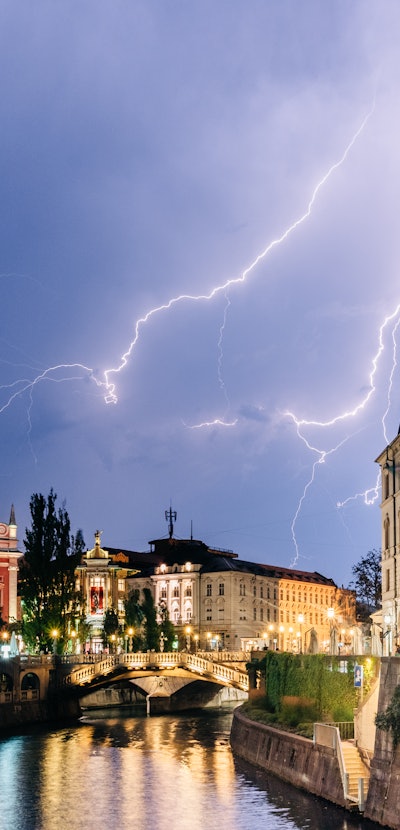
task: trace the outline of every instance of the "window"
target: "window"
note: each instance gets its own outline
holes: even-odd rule
[[[277,590],[278,589],[274,588],[273,597],[274,600],[277,600]]]
[[[219,586],[219,594],[220,596],[224,596],[224,583],[220,583]]]
[[[187,585],[185,589],[185,596],[187,597],[191,597],[192,595],[192,585],[190,584],[191,585]]]
[[[263,613],[263,608],[261,608],[260,611],[260,621],[263,621],[264,614]]]
[[[270,599],[270,587],[268,584],[267,589],[267,599]]]
[[[118,591],[122,591],[121,592],[125,590],[125,580],[123,579],[118,579]]]
[[[260,586],[260,598],[263,598],[263,586]]]
[[[390,591],[390,569],[387,569],[386,572],[386,591]]]
[[[389,547],[389,539],[390,521],[387,513],[384,522],[384,547],[386,551]]]
[[[240,583],[240,596],[245,596],[245,585],[244,583]]]
[[[255,584],[254,583],[253,590],[253,596],[256,597],[257,593],[257,589]]]
[[[207,597],[211,597],[212,595],[212,585],[211,583],[207,583],[206,588],[206,593]]]
[[[124,603],[123,599],[119,599],[118,602],[118,611],[119,613],[123,613],[124,611]]]
[[[160,593],[160,598],[162,599],[166,599],[167,597],[167,589],[165,585],[164,584],[161,588]]]
[[[274,617],[274,622],[277,622],[277,611],[275,608],[273,613]]]
[[[174,585],[172,595],[175,598],[179,598],[179,585],[175,584],[177,585]]]
[[[178,610],[174,610],[173,613],[173,618],[174,622],[178,622],[179,618],[179,612]]]
[[[192,616],[191,610],[189,607],[186,611],[186,621],[190,621]]]
[[[253,612],[253,620],[256,621],[257,619],[257,611],[256,607],[254,607]]]

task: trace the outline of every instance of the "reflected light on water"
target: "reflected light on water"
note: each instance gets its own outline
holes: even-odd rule
[[[110,830],[220,830],[289,830],[360,830],[368,825],[331,806],[300,792],[280,782],[250,770],[233,758],[229,743],[231,713],[209,712],[194,716],[132,717],[109,717],[103,711],[103,717],[90,717],[82,724],[59,730],[37,728],[27,735],[0,741],[0,770],[2,789],[1,827],[14,830],[54,830],[61,826],[69,830],[97,830],[103,826]]]

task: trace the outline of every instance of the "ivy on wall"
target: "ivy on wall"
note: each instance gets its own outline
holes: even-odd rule
[[[298,698],[311,704],[320,719],[337,721],[353,719],[353,712],[358,703],[359,690],[354,687],[354,660],[347,660],[325,655],[306,655],[272,651],[267,653],[258,666],[265,674],[266,698],[266,707],[269,712],[281,713],[287,698]],[[357,662],[364,662],[364,691],[367,692],[375,670],[375,662],[369,658],[364,661],[359,658]]]

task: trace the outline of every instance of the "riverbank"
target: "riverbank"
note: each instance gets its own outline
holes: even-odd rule
[[[0,708],[0,734],[3,732],[7,733],[22,727],[43,723],[62,722],[66,720],[78,720],[82,713],[78,699],[72,698],[60,700],[54,699],[43,701],[38,700],[21,703],[3,703]]]
[[[231,747],[235,755],[261,770],[271,773],[294,786],[342,807],[348,808],[344,795],[339,765],[333,749],[316,745],[310,739],[250,720],[243,712],[240,706],[234,710],[230,738]]]

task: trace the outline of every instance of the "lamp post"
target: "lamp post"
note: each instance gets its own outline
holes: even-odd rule
[[[280,642],[281,650],[284,650],[284,627],[282,624],[279,628],[280,636]]]
[[[189,653],[191,650],[191,630],[192,630],[190,625],[187,625],[185,629],[186,639],[186,648]]]
[[[194,635],[195,647],[195,652],[197,655],[199,639],[199,635],[197,634]]]
[[[299,653],[302,653],[303,649],[302,627],[304,622],[304,615],[301,613],[299,613],[297,619],[299,626],[298,640],[299,646]]]
[[[115,633],[112,633],[110,638],[111,642],[111,651],[113,655],[115,652],[115,647],[116,637]]]
[[[268,647],[270,647],[270,644],[271,640],[274,647],[274,650],[276,650],[276,641],[273,637],[274,627],[271,623],[268,627],[268,632],[269,636],[268,643]]]
[[[219,646],[220,638],[218,634],[215,635],[216,644],[217,656],[217,660],[219,660]]]
[[[335,612],[333,607],[329,607],[327,610],[327,617],[329,621],[330,640],[329,643],[329,652],[331,655],[334,654],[335,648],[334,650],[334,645],[333,641],[334,637],[334,622]]]
[[[4,658],[8,658],[9,656],[10,647],[8,643],[9,635],[7,631],[3,631],[1,637],[2,635],[2,649],[1,647],[2,654]]]
[[[166,638],[165,639],[164,633],[165,632],[161,631],[160,636],[160,642],[159,646],[160,648],[160,652],[163,653],[164,651],[164,642]]]
[[[211,649],[211,642],[212,634],[211,632],[207,632],[206,635],[207,647],[207,651],[210,651]]]
[[[76,654],[76,642],[77,634],[75,629],[72,629],[71,632],[71,646],[72,654]]]
[[[131,652],[132,652],[133,648],[133,642],[134,628],[130,626],[127,631],[129,639],[128,642],[128,651]]]
[[[57,653],[57,647],[58,631],[57,629],[53,629],[51,632],[51,634],[53,641],[53,654],[56,655]]]
[[[391,639],[392,637],[391,622],[391,617],[389,613],[384,616],[384,621],[386,629],[384,633],[384,637],[387,637],[386,656],[391,656],[392,647]]]

